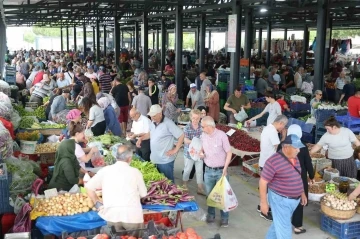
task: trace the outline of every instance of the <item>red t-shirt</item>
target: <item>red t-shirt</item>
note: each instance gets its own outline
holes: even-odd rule
[[[286,101],[284,100],[279,99],[276,101],[280,104],[281,108],[281,111],[285,111],[285,110],[284,106],[287,105]]]
[[[351,116],[356,117],[360,117],[359,113],[360,109],[360,97],[352,96],[348,99],[348,111],[350,115]]]
[[[32,84],[33,86],[38,83],[42,81],[44,73],[43,71],[39,71],[36,75]]]

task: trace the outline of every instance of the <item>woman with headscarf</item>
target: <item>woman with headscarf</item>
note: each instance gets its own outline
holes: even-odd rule
[[[217,123],[219,120],[220,113],[219,94],[212,84],[206,87],[206,95],[207,95],[205,99],[206,106],[208,107],[208,115],[211,116]]]
[[[118,118],[120,114],[120,109],[116,102],[114,97],[111,95],[106,93],[100,92],[96,95],[96,98],[97,102],[100,98],[105,97],[109,99],[111,105],[114,109],[115,113],[117,117]]]
[[[62,131],[62,136],[60,138],[60,142],[63,139],[69,139],[70,137],[69,133],[70,123],[73,122],[77,123],[81,121],[81,111],[77,109],[71,109],[66,116],[67,124],[67,128],[63,130]]]
[[[164,109],[166,105],[169,101],[170,102],[175,105],[178,100],[177,88],[175,84],[171,84],[168,88],[167,92],[163,95],[162,100],[162,106]]]
[[[311,158],[308,150],[307,147],[303,147],[305,148],[300,148],[300,151],[297,156],[300,163],[301,169],[301,176],[303,183],[305,195],[308,197],[308,182],[307,180],[308,174],[312,184],[313,182],[314,176],[314,174],[315,176]],[[307,230],[302,227],[303,225],[303,208],[304,206],[299,203],[299,204],[293,213],[292,220],[292,224],[294,227],[294,233],[297,234],[305,233],[306,231]],[[300,126],[295,124],[292,124],[288,129],[287,134],[288,136],[292,134],[294,134],[300,138],[302,137],[302,130]],[[278,148],[281,148],[280,144]]]
[[[120,124],[116,116],[115,110],[114,109],[111,105],[111,104],[110,100],[106,97],[103,97],[98,100],[98,102],[99,106],[103,109],[106,125],[106,132],[110,131],[113,135],[120,136],[122,135]]]
[[[302,84],[301,89],[301,90],[303,93],[312,95],[313,93],[313,87],[314,87],[311,76],[309,75],[311,74],[306,74],[305,79]]]

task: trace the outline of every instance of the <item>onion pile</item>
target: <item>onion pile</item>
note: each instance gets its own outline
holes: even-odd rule
[[[60,195],[46,199],[37,199],[36,201],[34,210],[37,212],[41,212],[46,213],[47,216],[69,216],[81,213],[89,212],[87,211],[92,210],[96,210],[92,201],[86,194],[82,194],[78,193],[74,194],[66,193],[61,195]]]
[[[324,200],[325,205],[334,209],[339,210],[345,210],[343,211],[351,210],[355,210],[357,203],[354,201],[349,201],[346,195],[338,192],[337,193],[329,194],[325,195],[323,200]]]

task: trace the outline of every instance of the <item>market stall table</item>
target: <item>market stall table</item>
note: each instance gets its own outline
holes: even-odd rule
[[[91,211],[86,213],[78,214],[72,216],[44,217],[38,217],[36,220],[36,227],[41,231],[43,235],[61,235],[65,231],[69,233],[87,230],[89,230],[100,227],[105,226],[106,222],[95,211]],[[142,205],[144,214],[156,213],[160,213],[173,211],[177,211],[175,228],[179,221],[182,229],[181,214],[183,212],[190,212],[197,211],[199,208],[195,201],[190,202],[183,202],[179,203],[174,207],[165,206],[159,205]]]

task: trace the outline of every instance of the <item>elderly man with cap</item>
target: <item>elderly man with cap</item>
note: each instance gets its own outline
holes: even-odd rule
[[[141,198],[144,198],[147,194],[146,186],[141,172],[137,169],[130,166],[133,154],[131,149],[127,146],[119,146],[117,150],[116,157],[117,162],[114,164],[103,168],[92,178],[87,182],[86,187],[87,193],[90,199],[92,200],[99,212],[99,216],[105,220],[109,226],[113,226],[116,231],[131,230],[135,230],[135,234],[129,232],[129,235],[139,237],[137,229],[141,229],[144,227],[143,222],[143,212],[141,204]],[[102,201],[98,198],[95,191],[100,188],[102,189]]]
[[[55,115],[60,112],[66,109],[66,104],[70,94],[70,90],[68,89],[63,89],[61,95],[57,96],[53,99],[53,101],[51,105],[51,109],[49,115],[49,119],[54,119]]]
[[[150,97],[144,94],[145,89],[144,86],[140,86],[138,90],[138,95],[135,96],[132,103],[132,106],[136,108],[142,115],[146,116],[148,113],[152,104],[151,101]]]
[[[151,153],[150,157],[152,162],[156,165],[159,172],[164,174],[167,178],[174,182],[174,161],[178,152],[182,145],[184,140],[184,133],[174,122],[163,115],[161,105],[152,105],[148,114],[153,122],[150,127],[150,132],[146,134],[139,138],[136,144],[137,147],[141,147],[142,141],[145,140],[150,139],[150,143]]]
[[[132,140],[138,139],[140,137],[150,132],[151,121],[150,120],[146,115],[142,115],[136,108],[132,108],[130,111],[129,115],[132,120],[132,125],[131,132],[127,134],[127,138],[128,137]],[[140,149],[139,147],[136,148],[136,152],[140,157],[146,161],[150,161],[150,152],[151,154],[150,145],[150,139],[146,139],[148,140],[142,140]]]
[[[189,105],[189,99],[191,99],[191,109],[196,109],[200,106],[205,106],[205,104],[202,96],[199,90],[197,90],[196,85],[197,84],[191,83],[190,86],[190,90],[188,94],[186,99],[186,103],[185,107],[188,107]]]
[[[261,213],[267,215],[270,203],[272,211],[273,221],[266,235],[266,239],[287,239],[292,238],[292,228],[291,221],[293,213],[299,204],[306,205],[307,201],[301,176],[301,167],[297,156],[301,148],[305,147],[298,136],[294,134],[289,134],[282,143],[282,149],[270,157],[266,162],[263,169],[259,183]]]

